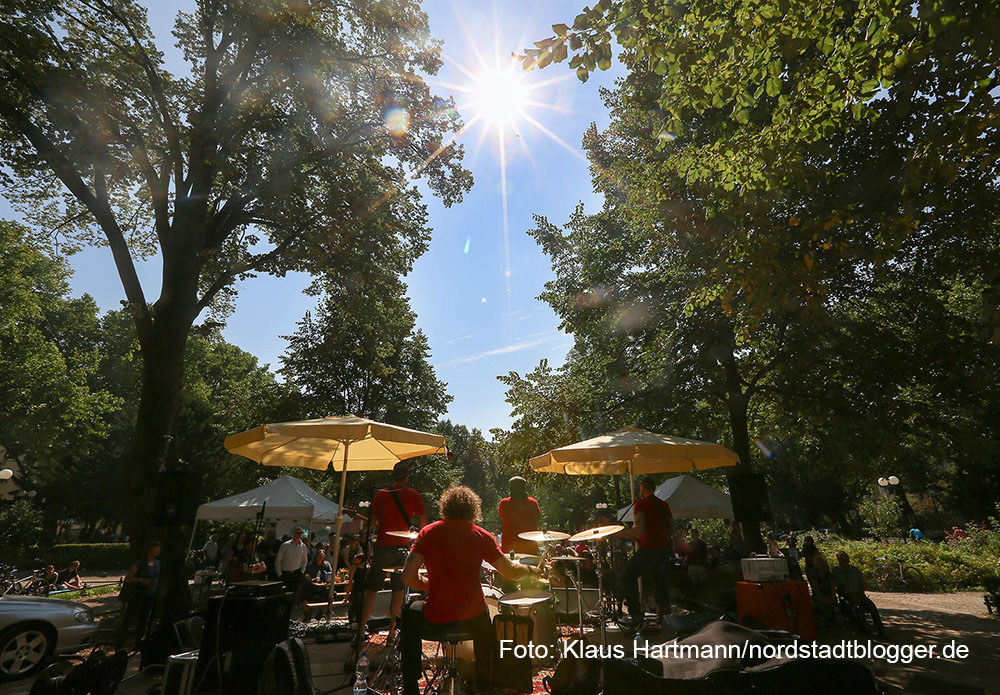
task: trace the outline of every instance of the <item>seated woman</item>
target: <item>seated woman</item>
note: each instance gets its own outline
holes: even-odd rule
[[[812,536],[805,536],[801,554],[805,561],[806,569],[806,577],[810,585],[813,603],[818,613],[825,615],[833,622],[833,616],[834,594],[832,576],[828,562],[816,546]]]
[[[326,552],[324,548],[316,551],[312,561],[305,568],[302,586],[302,599],[303,619],[307,621],[311,619],[311,612],[308,603],[328,598],[332,570],[332,566],[326,560]]]

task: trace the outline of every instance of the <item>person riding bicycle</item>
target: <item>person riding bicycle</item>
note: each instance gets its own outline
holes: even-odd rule
[[[841,610],[854,627],[867,635],[868,631],[861,614],[867,612],[870,616],[877,631],[880,636],[884,633],[884,626],[876,606],[865,593],[865,580],[860,570],[856,566],[850,565],[848,553],[840,550],[836,555],[838,563],[832,570],[832,576],[839,598],[839,606]]]

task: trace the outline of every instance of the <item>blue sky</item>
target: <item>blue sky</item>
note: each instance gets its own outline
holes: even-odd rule
[[[550,132],[546,134],[524,119],[518,121],[519,137],[508,132],[504,148],[507,155],[507,245],[504,240],[499,149],[496,129],[477,122],[460,137],[476,184],[461,204],[446,208],[430,195],[426,196],[433,235],[428,252],[419,259],[407,280],[412,305],[432,350],[432,364],[454,398],[445,417],[480,430],[509,426],[511,419],[498,374],[529,371],[543,358],[560,365],[572,340],[557,329],[558,321],[549,307],[536,299],[551,274],[549,262],[526,232],[533,226],[532,215],[539,214],[562,224],[580,201],[594,211],[601,203],[592,192],[587,168],[580,149],[582,134],[592,121],[604,128],[608,119],[597,88],[610,85],[615,73],[595,73],[586,84],[579,83],[564,64],[533,72],[524,77],[527,85],[554,82],[531,92],[531,99],[553,107],[526,106],[526,113]],[[480,57],[491,63],[495,52],[503,58],[550,34],[552,23],[571,22],[586,0],[497,0],[432,0],[424,3],[434,37],[444,40],[444,67],[431,81],[439,95],[453,94],[461,106],[469,97],[444,85],[468,85],[472,81],[462,68],[476,75],[480,70]],[[278,336],[292,333],[296,322],[316,301],[302,294],[308,278],[290,275],[280,279],[263,276],[240,284],[236,312],[228,319],[224,337],[276,368],[287,343]],[[124,295],[107,248],[88,249],[72,257],[74,294],[90,293],[103,309],[117,308]],[[188,3],[149,3],[151,25],[171,70],[184,70],[169,32],[177,8]],[[138,268],[148,297],[158,296],[158,264],[155,259]],[[0,197],[0,216],[18,218]],[[467,122],[477,114],[474,106],[460,109]]]

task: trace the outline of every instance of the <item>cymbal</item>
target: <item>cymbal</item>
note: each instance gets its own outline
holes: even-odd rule
[[[580,556],[556,556],[556,557],[547,558],[552,561],[572,561],[581,562],[587,560],[588,558]]]
[[[593,540],[597,540],[614,534],[624,529],[624,525],[613,525],[601,526],[582,531],[569,537],[570,542],[577,542]]]
[[[535,542],[550,542],[566,540],[570,537],[570,534],[556,531],[545,530],[543,531],[529,531],[518,534],[519,539]]]
[[[386,535],[395,537],[408,539],[413,540],[417,538],[418,532],[416,531],[387,531]]]
[[[394,572],[401,571],[402,571],[403,567],[404,566],[399,566],[395,567],[387,567],[383,568],[383,571],[390,574]]]

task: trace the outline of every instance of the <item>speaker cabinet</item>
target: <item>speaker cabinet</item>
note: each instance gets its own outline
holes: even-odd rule
[[[256,692],[261,665],[276,644],[287,639],[292,595],[283,593],[269,596],[216,596],[209,600],[195,678],[198,693],[220,692],[224,695],[241,695]]]

